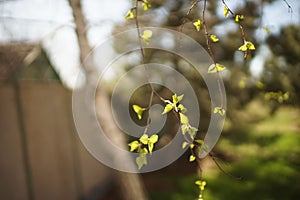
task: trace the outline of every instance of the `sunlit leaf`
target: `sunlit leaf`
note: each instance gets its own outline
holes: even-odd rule
[[[224,16],[227,17],[228,17],[229,11],[227,7],[225,5],[223,8]]]
[[[243,20],[244,20],[244,16],[242,15],[236,15],[234,21],[237,23]]]
[[[150,30],[144,30],[142,35],[141,36],[142,39],[148,46],[150,42],[149,41],[152,36],[152,31]]]
[[[142,119],[142,116],[143,112],[145,109],[140,107],[140,106],[137,105],[133,105],[133,109],[137,115],[138,117],[138,119]]]
[[[187,124],[183,124],[182,126],[181,124],[181,130],[183,135],[185,135],[185,134],[188,130],[188,125]]]
[[[158,140],[158,135],[156,134],[154,135],[153,135],[149,138],[149,142],[154,143],[156,143]]]
[[[183,142],[182,145],[182,149],[184,149],[190,144],[187,142]]]
[[[143,134],[140,139],[139,139],[142,144],[147,145],[148,143],[148,135],[147,134]]]
[[[151,155],[154,147],[154,145],[158,140],[158,135],[154,134],[156,135],[152,135],[148,140],[148,148]]]
[[[196,146],[192,143],[190,145],[191,150],[192,149]]]
[[[192,24],[195,26],[195,27],[197,31],[200,31],[202,23],[202,21],[198,19],[197,21]]]
[[[226,67],[217,63],[215,64],[210,65],[208,69],[208,73],[214,73],[225,70],[226,68]]]
[[[187,131],[191,138],[194,139],[195,136],[197,131],[198,131],[198,129],[194,127],[189,127],[189,129]]]
[[[196,157],[194,155],[190,155],[189,160],[189,162],[192,162],[196,160]]]
[[[143,9],[144,11],[148,10],[151,6],[151,5],[147,0],[143,0]]]
[[[215,35],[210,35],[210,39],[214,42],[218,42],[219,40],[219,38]]]
[[[128,11],[125,17],[125,19],[133,19],[134,18],[134,14],[132,10],[132,9]]]
[[[161,114],[165,114],[169,112],[173,109],[173,106],[171,104],[167,104],[164,109],[163,113]]]
[[[245,41],[243,45],[239,47],[239,49],[237,50],[244,51],[251,50],[255,50],[255,47],[253,43],[249,41]]]
[[[206,186],[207,182],[206,184],[206,181],[197,180],[195,183],[197,185],[198,185],[200,190],[203,191],[205,186]]]
[[[148,154],[148,152],[147,148],[143,147],[145,148],[140,149],[139,153],[147,155],[145,154]]]
[[[226,111],[225,110],[224,108],[219,107],[215,107],[214,110],[215,115],[217,113],[221,115],[222,116],[224,116]]]
[[[184,113],[188,110],[181,104],[179,104],[178,109],[183,113]]]
[[[128,144],[129,147],[130,145],[130,150],[131,152],[135,150],[139,147],[139,142],[138,141],[134,141]]]
[[[195,142],[201,145],[202,145],[204,141],[202,140],[194,140]]]
[[[181,113],[179,113],[180,117],[180,120],[181,124],[185,124],[185,125],[189,124],[189,120],[187,116]]]
[[[141,154],[136,158],[136,162],[138,166],[139,171],[141,169],[143,165],[147,165],[147,159],[145,154]]]

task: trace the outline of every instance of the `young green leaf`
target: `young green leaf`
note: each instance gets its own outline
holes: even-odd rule
[[[154,147],[154,145],[158,140],[158,135],[154,134],[156,135],[152,135],[148,140],[148,148],[151,155]]]
[[[192,143],[189,145],[191,149],[192,149],[196,146]]]
[[[195,27],[197,31],[200,31],[202,23],[202,21],[198,19],[197,21],[192,24],[195,26]]]
[[[142,35],[141,36],[142,39],[148,46],[150,42],[149,41],[152,36],[152,31],[150,30],[144,30]]]
[[[222,116],[224,116],[226,111],[224,111],[226,110],[220,107],[215,107],[214,110],[215,115],[217,113],[218,113]]]
[[[200,190],[203,191],[205,186],[206,186],[207,182],[206,184],[206,181],[197,180],[195,183],[197,185],[198,185]]]
[[[146,11],[151,7],[151,5],[147,0],[143,0],[143,10]]]
[[[242,15],[236,15],[234,20],[237,24],[238,23],[243,20],[244,20],[244,16]]]
[[[147,145],[148,143],[148,138],[149,138],[147,134],[143,134],[140,138],[139,140],[142,144]]]
[[[243,45],[239,47],[239,49],[237,50],[244,51],[251,50],[255,50],[255,47],[253,43],[249,41],[245,41]]]
[[[202,140],[193,140],[200,145],[202,145],[204,141]]]
[[[175,105],[182,100],[184,95],[177,96],[177,94],[173,94],[175,95],[172,95],[173,104],[175,104]]]
[[[180,120],[181,124],[185,125],[189,124],[189,120],[187,116],[181,113],[179,113],[180,117]]]
[[[165,114],[169,112],[173,109],[173,106],[171,104],[167,104],[164,109],[163,113],[161,114]]]
[[[210,65],[208,69],[208,73],[214,73],[225,70],[226,68],[226,67],[217,63],[215,64]]]
[[[182,145],[182,149],[184,149],[190,144],[187,142],[183,142]]]
[[[141,154],[136,158],[136,162],[138,166],[139,171],[141,169],[143,165],[147,165],[147,159],[145,154]]]
[[[189,160],[189,162],[192,162],[196,160],[196,157],[194,155],[190,155]]]
[[[229,11],[227,7],[225,5],[223,8],[224,16],[227,17],[228,17]]]
[[[183,113],[184,113],[188,110],[181,104],[179,104],[178,109]]]
[[[136,150],[139,146],[139,142],[138,141],[134,141],[128,144],[129,147],[130,145],[130,152],[132,152]]]
[[[139,107],[141,106],[135,105],[133,105],[133,109],[137,115],[139,120],[143,119],[142,118],[143,111],[146,109]]]
[[[187,131],[191,138],[194,139],[195,136],[197,131],[198,131],[198,129],[194,127],[189,127],[189,129]]]
[[[211,38],[212,42],[218,42],[219,40],[219,38],[215,35],[210,35],[210,40]]]
[[[181,130],[183,135],[185,135],[185,134],[188,130],[188,125],[187,124],[183,124],[182,126],[181,124]]]
[[[134,18],[134,14],[132,10],[132,9],[128,11],[125,17],[125,19],[133,19]]]

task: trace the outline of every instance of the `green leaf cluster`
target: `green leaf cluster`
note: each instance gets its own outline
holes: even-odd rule
[[[140,155],[136,158],[136,162],[138,166],[138,169],[141,169],[143,165],[146,165],[147,163],[147,154],[152,154],[154,148],[154,144],[157,143],[159,137],[156,134],[149,137],[147,134],[143,134],[138,140],[133,141],[127,145],[130,147],[130,152],[132,152],[136,151]]]
[[[289,93],[287,92],[283,93],[282,91],[277,91],[279,92],[269,92],[265,93],[265,100],[276,100],[280,103],[284,103],[283,102],[288,100],[289,98]]]
[[[166,105],[162,114],[165,114],[171,111],[172,110],[174,110],[176,112],[180,112],[184,113],[186,112],[186,108],[181,104],[178,103],[183,99],[183,97],[184,95],[177,96],[177,94],[173,94],[175,95],[172,95],[172,102],[168,100],[164,100],[166,101],[164,102],[168,104]]]
[[[246,52],[245,51],[251,50],[255,50],[255,47],[253,43],[249,41],[244,41],[244,44],[241,46],[240,46],[238,50]]]

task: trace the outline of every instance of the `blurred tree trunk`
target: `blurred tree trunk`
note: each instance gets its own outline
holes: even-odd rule
[[[74,22],[76,26],[76,31],[78,38],[78,42],[80,50],[80,59],[86,73],[87,81],[91,84],[97,84],[97,74],[95,71],[94,63],[92,58],[86,60],[86,59],[91,51],[91,47],[89,46],[88,41],[86,34],[86,24],[83,13],[81,5],[80,0],[68,0],[73,12]],[[110,107],[110,103],[108,95],[103,91],[97,91],[97,95],[96,98],[101,106],[101,113],[97,112],[99,118],[105,132],[109,132],[111,134],[109,136],[113,143],[114,143],[120,147],[126,147],[126,139],[123,133],[122,134],[115,124],[113,118],[109,109]],[[122,197],[126,200],[146,200],[147,198],[143,183],[139,174],[132,174],[120,172],[116,172],[120,185],[122,193]]]

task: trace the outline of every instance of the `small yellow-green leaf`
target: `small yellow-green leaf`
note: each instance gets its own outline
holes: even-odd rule
[[[156,135],[152,135],[149,139],[148,144],[148,148],[151,155],[154,147],[154,145],[158,140],[158,135],[154,134]]]
[[[223,8],[224,16],[227,17],[228,17],[229,11],[227,7],[225,5]]]
[[[200,31],[202,23],[202,21],[198,19],[197,21],[192,24],[195,26],[195,27],[197,31]]]
[[[245,41],[243,45],[239,47],[239,49],[237,50],[244,51],[251,50],[255,50],[255,47],[253,43],[249,41]]]
[[[135,150],[139,147],[139,142],[138,141],[134,141],[128,144],[129,147],[130,145],[130,150],[131,152]]]
[[[196,182],[195,180],[195,184],[200,186],[202,182],[201,180],[197,180]]]
[[[235,22],[237,23],[243,20],[244,20],[244,16],[242,15],[236,15],[235,18]]]
[[[195,142],[201,145],[203,144],[203,140],[194,140]]]
[[[144,154],[139,154],[141,155],[136,158],[136,162],[138,166],[139,171],[142,167],[142,166],[147,164],[147,162],[146,155]]]
[[[180,105],[179,103],[178,108],[182,113],[184,113],[188,110],[181,104]]]
[[[190,145],[191,150],[192,149],[196,146],[192,143]]]
[[[148,10],[151,6],[151,5],[147,0],[143,0],[143,9],[144,11]]]
[[[158,140],[158,135],[156,134],[154,135],[153,135],[149,138],[149,142],[153,143],[153,144],[157,142]]]
[[[147,147],[146,149],[145,147],[141,149],[138,151],[138,153],[147,155],[148,153]]]
[[[219,38],[215,35],[210,35],[210,39],[214,42],[218,42],[219,40]]]
[[[189,162],[192,162],[196,160],[196,157],[194,155],[190,155],[189,160]]]
[[[134,14],[132,10],[132,9],[128,11],[125,17],[125,19],[133,19],[134,18]]]
[[[180,120],[181,124],[187,125],[188,123],[189,125],[189,120],[187,116],[181,113],[179,113],[180,117]]]
[[[169,112],[173,109],[173,106],[171,104],[167,104],[164,109],[163,113],[161,114],[165,114]]]
[[[142,35],[141,36],[142,39],[148,46],[150,42],[149,41],[152,36],[152,31],[150,30],[144,30]]]
[[[142,116],[143,112],[145,109],[140,107],[140,106],[137,105],[133,105],[133,109],[137,115],[138,117],[138,119],[142,119]]]
[[[143,134],[139,140],[142,144],[147,145],[148,144],[148,140],[149,138],[147,134]]]
[[[215,64],[210,65],[208,69],[208,73],[214,73],[225,70],[226,68],[226,67],[217,63]]]
[[[181,130],[183,135],[185,135],[185,133],[186,133],[188,129],[188,125],[184,124],[182,125],[181,126]]]
[[[198,131],[198,129],[194,127],[189,127],[189,129],[187,131],[191,138],[194,139],[195,136],[197,131]]]
[[[224,116],[226,111],[224,111],[226,110],[220,107],[215,107],[214,109],[214,113],[218,113],[222,116]]]
[[[206,181],[197,180],[195,183],[197,185],[198,185],[200,190],[203,191],[205,186],[206,186],[207,182],[206,184]]]
[[[183,142],[182,145],[182,149],[184,149],[190,144],[187,142]]]

